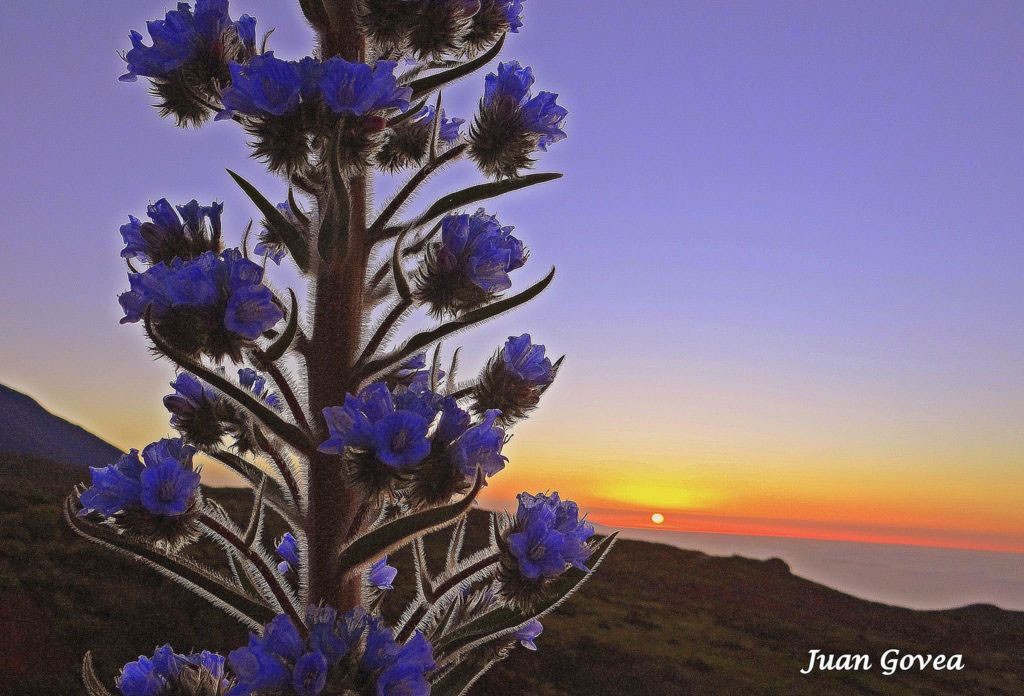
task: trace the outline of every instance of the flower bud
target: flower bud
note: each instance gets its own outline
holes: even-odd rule
[[[566,134],[560,129],[568,111],[556,103],[557,94],[543,92],[531,97],[530,89],[534,81],[531,67],[522,68],[517,61],[499,64],[497,73],[489,73],[485,80],[485,94],[470,133],[470,153],[483,172],[496,178],[517,176],[521,170],[533,165],[532,153],[538,149],[546,151],[548,146],[565,138]]]
[[[138,450],[132,450],[111,466],[91,469],[92,485],[81,493],[82,514],[98,513],[108,518],[114,526],[122,530],[145,538],[157,545],[172,551],[196,540],[199,535],[197,517],[201,499],[199,488],[200,476],[191,462],[196,450],[179,439],[164,439],[145,447],[140,461]]]
[[[531,609],[543,598],[550,583],[571,567],[586,571],[585,563],[592,551],[588,543],[594,532],[593,526],[580,519],[577,505],[571,501],[562,501],[556,492],[551,495],[522,493],[518,496],[519,504],[516,514],[500,537],[501,565],[499,576],[501,583],[501,594],[511,603],[525,610]]]
[[[414,294],[416,299],[428,305],[432,313],[437,316],[445,314],[457,315],[481,306],[492,300],[511,286],[510,272],[524,265],[528,255],[523,243],[511,234],[513,227],[500,225],[496,217],[487,215],[481,207],[474,215],[450,215],[442,221],[441,240],[428,248]]]
[[[524,417],[538,405],[540,398],[554,380],[557,369],[545,355],[545,346],[532,344],[529,334],[524,334],[518,337],[510,337],[502,349],[490,360],[473,390],[474,410],[479,414],[494,408],[501,412],[500,422],[507,426]]]
[[[216,85],[228,81],[228,62],[234,61],[244,62],[255,54],[255,19],[245,14],[236,22],[228,14],[228,2],[203,2],[199,0],[194,11],[187,3],[179,3],[177,9],[167,13],[165,19],[149,22],[147,26],[153,41],[153,46],[145,46],[141,33],[130,32],[132,47],[124,56],[128,71],[120,77],[120,81],[133,82],[140,76],[149,77],[162,115],[174,115],[180,125],[200,125],[210,117],[209,100],[217,98]]]
[[[476,54],[491,46],[506,32],[517,33],[522,24],[520,17],[523,9],[522,4],[524,0],[481,0],[479,9],[472,17],[468,28],[463,38],[464,52],[470,55]]]

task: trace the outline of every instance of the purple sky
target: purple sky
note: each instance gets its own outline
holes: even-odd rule
[[[535,66],[538,88],[559,92],[570,111],[569,139],[553,147],[537,168],[566,172],[565,180],[490,206],[506,224],[515,224],[533,251],[520,285],[557,264],[560,274],[546,299],[481,331],[470,357],[480,359],[509,334],[525,330],[571,360],[543,410],[517,437],[534,442],[524,455],[558,451],[564,469],[612,483],[622,464],[651,467],[651,483],[709,492],[728,510],[748,505],[768,515],[773,502],[750,503],[754,491],[776,478],[832,510],[818,491],[868,481],[845,489],[865,505],[883,489],[922,490],[950,509],[987,510],[1024,496],[1024,320],[1024,5],[1013,2],[563,2],[527,0],[523,33],[510,39],[504,55]],[[126,287],[117,227],[155,198],[225,200],[228,230],[240,230],[253,212],[223,171],[228,166],[283,194],[248,156],[241,133],[229,122],[190,132],[176,130],[149,108],[144,83],[117,84],[128,32],[169,8],[171,3],[113,0],[96,3],[14,0],[5,7],[0,135],[6,165],[0,285],[5,299],[0,378],[124,447],[164,434],[167,420],[158,402],[171,371],[148,358],[137,327],[119,327],[116,294]],[[290,1],[252,0],[231,5],[277,28],[270,45],[283,57],[299,58],[309,37]],[[479,85],[475,78],[450,94],[449,112],[469,116]],[[1022,532],[1021,518],[1000,515],[985,526]],[[467,167],[456,171],[455,181],[473,180]]]

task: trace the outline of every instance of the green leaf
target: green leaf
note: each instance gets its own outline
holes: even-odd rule
[[[413,90],[412,100],[419,99],[436,89],[455,80],[470,74],[485,65],[497,56],[503,46],[506,36],[503,34],[489,50],[478,57],[442,72],[412,81],[409,85]]]
[[[337,577],[341,578],[347,572],[407,544],[420,537],[454,522],[470,508],[483,485],[485,475],[478,470],[476,481],[472,490],[464,497],[454,503],[416,513],[397,519],[367,533],[355,540],[341,552],[338,563]]]
[[[502,607],[491,611],[464,625],[444,638],[435,648],[435,654],[450,655],[502,637],[511,633],[532,619],[539,618],[555,609],[581,586],[597,568],[613,546],[618,533],[616,532],[602,539],[594,548],[590,563],[592,569],[588,572],[574,568],[570,569],[553,583],[546,598],[532,612],[525,612],[509,607]]]
[[[298,320],[298,312],[297,299],[294,291],[289,288],[289,292],[291,301],[291,309],[286,328],[266,350],[262,352],[262,357],[269,362],[273,362],[281,358],[290,347],[293,342],[297,332]]]
[[[83,683],[89,696],[112,696],[111,692],[106,688],[95,672],[92,658],[91,651],[87,651],[83,657],[82,668],[82,677]]]
[[[275,205],[271,203],[250,183],[232,170],[228,169],[229,174],[257,207],[263,215],[271,229],[278,235],[288,249],[294,261],[303,272],[308,270],[310,261],[308,243],[307,239],[300,232],[283,214]]]
[[[415,335],[402,346],[386,356],[366,363],[359,376],[363,378],[374,375],[403,360],[451,334],[461,331],[524,304],[538,295],[549,285],[556,273],[553,267],[547,276],[522,292],[465,313],[460,317],[435,328]]]

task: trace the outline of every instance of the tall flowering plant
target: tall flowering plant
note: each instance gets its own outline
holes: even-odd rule
[[[232,20],[226,0],[195,0],[147,24],[149,39],[133,30],[122,81],[148,80],[161,114],[184,126],[229,121],[246,131],[255,155],[285,183],[278,205],[239,175],[228,171],[259,212],[263,224],[242,234],[234,248],[224,240],[221,203],[157,201],[121,227],[129,286],[119,299],[125,323],[140,323],[154,351],[177,366],[165,404],[177,437],[160,440],[98,469],[65,500],[65,520],[78,535],[132,558],[198,594],[250,629],[249,640],[227,654],[176,652],[169,644],[124,666],[113,685],[123,696],[245,696],[251,694],[461,694],[516,645],[535,650],[543,617],[575,590],[609,551],[615,536],[598,540],[575,504],[554,494],[521,494],[515,514],[491,515],[489,546],[473,554],[463,553],[468,513],[482,487],[509,464],[502,452],[512,427],[534,410],[560,368],[528,334],[510,337],[471,380],[456,381],[458,348],[443,361],[442,341],[532,300],[550,284],[553,270],[522,290],[513,290],[529,257],[522,238],[479,204],[560,176],[528,172],[538,154],[562,139],[566,111],[551,92],[534,91],[534,72],[514,61],[501,62],[483,78],[483,95],[471,123],[444,111],[442,90],[494,62],[508,35],[522,28],[523,0],[299,0],[319,39],[313,55],[294,60],[276,56],[248,14]],[[214,459],[246,479],[254,494],[249,519],[236,520],[200,489],[199,454]],[[486,181],[442,197],[411,217],[400,217],[425,179],[463,157],[475,162]],[[397,581],[413,584],[416,595],[394,626],[381,618],[381,602]],[[295,291],[275,288],[267,276],[283,263],[295,264],[312,305],[302,310]],[[223,573],[197,564],[184,551],[203,540],[219,545],[226,557]],[[424,536],[438,530],[450,537],[441,575],[428,570]],[[374,170],[402,178],[392,196],[375,206],[369,191]],[[432,318],[434,327],[400,339],[398,325],[417,310]],[[387,556],[402,547],[412,550],[414,577],[399,577]],[[111,694],[86,653],[82,674],[89,694]],[[269,509],[289,530],[271,543],[264,537],[264,519]]]

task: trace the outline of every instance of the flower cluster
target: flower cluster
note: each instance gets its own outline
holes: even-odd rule
[[[152,658],[140,656],[138,660],[125,664],[117,680],[117,686],[123,696],[164,696],[168,694],[187,694],[191,696],[222,696],[231,686],[225,674],[225,660],[221,655],[207,651],[186,655],[175,653],[169,644],[156,649]]]
[[[447,118],[443,109],[440,113],[440,122],[436,123],[436,109],[432,106],[424,106],[412,117],[400,123],[394,127],[376,155],[376,162],[383,170],[394,171],[422,163],[427,153],[435,124],[438,130],[438,142],[448,145],[456,141],[460,136],[460,129],[465,120],[460,118]]]
[[[306,639],[288,615],[280,614],[264,627],[262,635],[251,634],[248,645],[231,652],[226,660],[236,682],[229,696],[247,696],[266,693],[317,696],[322,693],[342,693],[357,682],[373,684],[377,696],[388,696],[394,694],[425,695],[430,692],[426,674],[435,667],[430,645],[420,632],[405,644],[398,644],[391,629],[359,608],[340,616],[333,608],[323,606],[309,609],[306,620]],[[364,651],[358,656],[360,645]]]
[[[510,601],[524,607],[530,607],[543,593],[551,581],[571,567],[587,571],[585,563],[593,552],[588,543],[594,533],[594,527],[580,518],[578,506],[574,502],[561,500],[556,492],[550,495],[521,493],[518,497],[518,508],[514,519],[503,540],[502,593]]]
[[[145,447],[140,460],[138,451],[133,449],[109,467],[91,468],[92,485],[80,494],[82,508],[80,515],[84,516],[94,512],[110,519],[119,528],[141,535],[169,548],[176,548],[195,539],[196,533],[194,516],[200,499],[199,485],[200,475],[191,461],[196,450],[179,439],[163,439]]]
[[[181,125],[197,125],[209,118],[207,100],[217,94],[217,83],[227,81],[229,61],[247,61],[256,51],[256,19],[244,14],[237,21],[232,21],[228,13],[228,0],[196,0],[194,12],[188,3],[178,3],[177,9],[167,13],[165,19],[148,22],[147,27],[153,46],[146,46],[140,33],[130,32],[132,47],[124,56],[128,71],[119,79],[130,82],[141,76],[151,78],[155,94],[161,99],[159,105],[164,115],[173,114]]]
[[[231,401],[190,373],[182,372],[171,383],[174,393],[166,395],[163,400],[164,407],[171,413],[170,424],[191,444],[204,448],[217,445],[225,435],[230,436],[236,449],[240,452],[255,451],[255,445],[249,418]],[[283,407],[279,396],[268,389],[265,377],[251,368],[243,368],[238,371],[238,383],[275,411]]]
[[[421,59],[441,59],[446,56],[473,55],[491,46],[505,32],[517,32],[522,25],[523,0],[363,0],[362,27],[381,53],[394,56],[410,54]]]
[[[501,421],[505,426],[523,418],[538,405],[540,398],[554,380],[558,368],[545,355],[545,346],[533,344],[529,333],[515,337],[510,337],[501,350],[490,360],[473,389],[474,410],[480,413],[494,409],[501,411]]]
[[[412,89],[398,85],[394,72],[397,63],[381,60],[371,65],[334,57],[324,61],[309,57],[296,61],[285,61],[268,52],[254,57],[246,64],[231,63],[229,67],[231,84],[219,95],[224,108],[217,116],[218,120],[243,116],[242,122],[254,137],[255,154],[267,161],[271,169],[278,171],[294,171],[309,160],[311,138],[334,138],[342,161],[353,166],[363,166],[377,144],[374,135],[383,129],[387,123],[377,114],[391,109],[408,110]]]
[[[428,305],[435,315],[449,314],[456,315],[483,305],[511,286],[510,272],[524,266],[529,254],[522,242],[511,234],[513,227],[501,225],[495,216],[490,216],[481,208],[475,214],[448,215],[441,223],[441,242],[432,244],[428,249],[415,292],[416,299]]]
[[[129,273],[130,290],[120,295],[119,300],[125,314],[120,323],[139,322],[150,308],[158,333],[175,347],[190,355],[204,353],[218,360],[226,356],[240,362],[242,350],[284,318],[284,311],[268,287],[263,284],[263,268],[244,258],[237,249],[230,249],[218,254],[207,252],[191,260],[175,259],[168,264],[157,264],[142,273]]]
[[[208,206],[201,206],[195,199],[176,208],[163,198],[147,207],[147,214],[151,221],[143,222],[134,216],[129,215],[129,222],[119,228],[126,247],[120,252],[124,259],[138,259],[146,264],[169,263],[176,258],[189,260],[209,251],[218,252],[220,248],[222,203],[215,202]]]
[[[505,32],[517,33],[523,25],[521,17],[523,9],[523,0],[481,0],[479,10],[472,16],[469,28],[464,38],[466,52],[471,54],[481,51],[492,44]]]
[[[467,490],[480,468],[489,477],[504,468],[506,459],[501,453],[505,440],[504,431],[496,425],[497,412],[486,412],[482,421],[473,426],[469,415],[458,406],[455,400],[432,392],[420,381],[393,391],[383,382],[368,386],[357,395],[347,394],[343,406],[326,408],[323,413],[330,437],[318,447],[321,452],[345,455],[348,468],[354,479],[373,491],[402,489],[411,502],[426,504],[446,502],[455,494]]]
[[[543,150],[567,136],[561,128],[568,111],[556,103],[557,94],[543,91],[532,97],[530,89],[535,81],[531,67],[521,67],[517,60],[499,64],[497,73],[489,73],[485,79],[485,93],[478,113],[470,132],[470,153],[484,172],[496,177],[516,177],[521,169],[529,168],[533,162],[531,155],[537,149]]]

